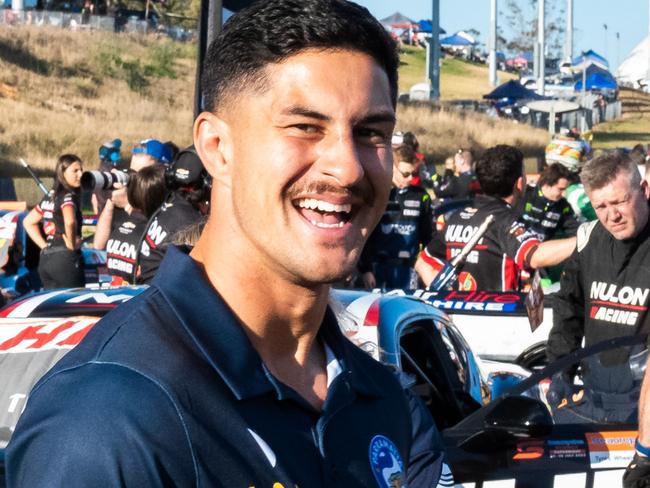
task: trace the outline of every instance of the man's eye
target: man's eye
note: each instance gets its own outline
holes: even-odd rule
[[[303,132],[310,134],[314,134],[319,132],[320,130],[317,126],[309,124],[295,124],[290,127],[292,127],[302,132]]]
[[[355,131],[357,136],[371,141],[376,144],[382,144],[387,143],[389,139],[387,135],[382,131],[377,129],[371,128],[359,128]]]

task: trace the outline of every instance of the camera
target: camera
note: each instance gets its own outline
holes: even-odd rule
[[[110,172],[102,171],[87,171],[82,174],[81,179],[81,185],[84,190],[88,191],[112,189],[117,182],[125,186],[127,186],[130,178],[129,174],[121,171]]]

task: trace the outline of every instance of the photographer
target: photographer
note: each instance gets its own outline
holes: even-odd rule
[[[122,183],[115,183],[110,197],[98,218],[93,243],[94,249],[105,249],[111,232],[124,223],[131,213],[132,208],[128,201],[126,186]],[[133,150],[129,168],[132,174],[144,168],[159,163],[167,164],[172,161],[173,153],[171,146],[153,139],[142,140]],[[119,172],[116,168],[112,172]]]
[[[111,284],[115,286],[134,284],[137,271],[136,267],[138,246],[147,227],[148,220],[156,210],[164,201],[167,191],[165,183],[165,167],[161,165],[146,166],[131,176],[127,188],[127,199],[131,207],[131,212],[126,219],[113,229],[107,242],[107,265],[108,271],[112,278]]]
[[[82,161],[77,155],[65,154],[59,157],[56,165],[53,191],[25,216],[23,223],[26,232],[41,250],[38,272],[44,289],[72,287],[81,287],[85,285],[83,262],[80,250],[82,218],[80,204],[80,191],[82,168]],[[38,224],[43,221],[44,238]]]
[[[148,283],[152,280],[169,245],[173,243],[177,233],[202,221],[207,212],[207,202],[209,197],[210,185],[208,176],[193,146],[181,151],[168,171],[167,184],[171,191],[162,205],[150,220],[140,248],[139,261],[141,273],[137,280],[138,283]]]

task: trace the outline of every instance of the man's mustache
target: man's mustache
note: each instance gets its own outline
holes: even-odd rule
[[[367,184],[359,185],[355,185],[351,187],[345,187],[335,186],[329,183],[320,181],[321,182],[312,182],[305,185],[295,186],[291,187],[287,192],[288,196],[292,199],[305,194],[332,194],[341,195],[347,198],[358,199],[362,200],[367,206],[373,206],[375,199],[375,192],[371,185]]]

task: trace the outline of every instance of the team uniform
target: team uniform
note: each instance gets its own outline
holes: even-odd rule
[[[360,272],[373,271],[378,287],[389,289],[394,288],[417,288],[417,283],[414,272],[412,267],[422,246],[430,240],[432,235],[432,215],[430,198],[426,190],[418,186],[409,186],[402,189],[394,187],[391,191],[387,208],[380,222],[371,235],[363,251],[359,266]]]
[[[569,354],[580,347],[584,337],[584,346],[588,347],[605,340],[650,332],[650,317],[647,312],[650,301],[650,224],[637,237],[627,240],[616,240],[598,221],[581,225],[578,234],[577,248],[566,264],[562,275],[560,291],[555,295],[553,302],[553,327],[548,337],[547,354],[551,361]],[[600,364],[589,364],[582,375],[587,395],[598,396],[598,401],[585,403],[590,407],[589,417],[616,419],[622,418],[636,421],[634,412],[620,410],[623,405],[635,405],[639,392],[635,386],[629,366],[627,352],[618,352],[611,354],[604,354],[599,358]],[[578,402],[577,406],[570,403],[570,410],[580,411],[585,402]]]
[[[519,290],[520,272],[526,267],[525,258],[529,251],[541,242],[518,220],[518,215],[509,204],[499,198],[478,194],[473,204],[438,218],[437,229],[433,238],[419,256],[437,271],[441,270],[445,264],[458,254],[488,216],[493,215],[495,219],[469,255],[459,274],[458,284],[460,289],[468,291],[475,290],[498,291]]]
[[[173,192],[167,200],[149,220],[149,224],[142,240],[138,260],[141,272],[137,279],[138,283],[150,283],[158,269],[168,247],[172,243],[175,236],[178,232],[201,222],[203,218],[200,212],[195,208],[177,192]]]
[[[142,213],[135,211],[130,214],[119,208],[120,212],[114,211],[112,226],[113,228],[106,245],[107,257],[107,269],[112,278],[111,284],[117,286],[135,283],[138,245],[139,247],[142,237],[147,228],[148,220]]]
[[[8,486],[50,487],[122,486],[331,487],[386,486],[436,487],[443,467],[442,442],[428,412],[417,398],[404,390],[392,372],[346,340],[329,308],[317,336],[326,351],[328,392],[322,411],[316,410],[297,393],[274,377],[252,346],[235,315],[208,282],[198,264],[178,248],[171,246],[150,289],[114,310],[90,331],[82,343],[69,353],[36,384],[6,452]],[[52,453],[52,446],[65,446],[65,456],[59,456],[56,463],[43,463]]]
[[[522,199],[517,206],[517,211],[521,213],[521,222],[541,240],[545,240],[553,238],[558,232],[562,234],[566,237],[575,235],[579,224],[569,203],[565,198],[561,198],[557,201],[551,201],[544,196],[541,189],[537,186],[528,186]]]
[[[66,207],[73,207],[76,222],[75,237],[81,237],[82,214],[80,206],[79,194],[71,192],[63,192],[52,196],[46,196],[35,208],[42,218],[43,224],[43,230],[46,236],[47,246],[41,251],[38,268],[38,272],[44,288],[53,288],[76,287],[84,286],[85,282],[83,259],[80,250],[71,250],[66,247],[63,237],[65,233],[65,227],[62,209]]]

